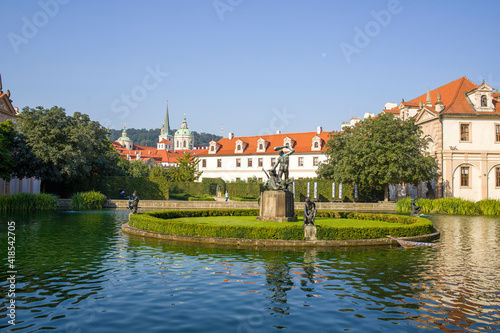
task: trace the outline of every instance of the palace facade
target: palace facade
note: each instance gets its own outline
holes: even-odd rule
[[[441,176],[435,185],[435,191],[436,197],[458,197],[474,201],[485,199],[500,199],[500,94],[485,82],[478,85],[474,83],[465,76],[433,90],[429,90],[425,93],[407,102],[403,100],[397,107],[382,110],[391,113],[403,119],[415,118],[416,124],[420,126],[428,143],[428,153],[436,159]],[[425,188],[420,185],[418,191],[418,197],[425,197]]]
[[[279,133],[267,135],[247,136],[236,137],[232,132],[227,137],[217,141],[212,141],[207,149],[195,151],[196,156],[200,159],[199,170],[203,172],[200,179],[207,178],[220,178],[226,181],[246,180],[255,178],[259,181],[266,181],[267,177],[265,172],[273,166],[278,156],[278,152],[274,150],[274,147],[289,145],[296,151],[289,158],[289,178],[299,179],[306,178],[315,178],[318,164],[326,160],[324,153],[329,132],[324,131],[319,126],[316,131],[295,133]]]

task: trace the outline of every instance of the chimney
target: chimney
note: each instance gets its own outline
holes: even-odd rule
[[[228,139],[231,140],[234,138],[234,133],[230,132],[228,136]]]
[[[281,132],[282,131],[278,130],[277,129],[276,134],[281,134]]]
[[[320,126],[318,126],[317,129],[317,135],[320,135],[322,131],[322,127]]]

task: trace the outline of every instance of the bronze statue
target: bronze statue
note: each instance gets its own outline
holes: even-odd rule
[[[128,209],[132,211],[132,214],[137,214],[138,205],[139,201],[139,196],[138,198],[137,194],[135,190],[129,200],[128,205]]]
[[[289,171],[289,156],[295,152],[295,150],[291,147],[288,145],[284,146],[275,147],[274,149],[275,151],[279,150],[279,156],[276,162],[273,166],[274,171],[278,165],[279,164],[278,178],[280,179],[284,176],[283,182],[285,185],[288,183]],[[288,149],[289,151],[288,153],[284,153],[283,149]]]
[[[314,221],[316,214],[316,207],[315,203],[308,198],[306,198],[304,208],[304,221],[303,226],[312,225],[314,225]]]
[[[421,206],[416,205],[416,201],[415,198],[412,198],[411,201],[411,211],[410,216],[412,216],[413,217],[418,215],[421,209]]]
[[[284,146],[279,146],[274,148],[275,151],[280,150],[278,159],[274,164],[271,169],[269,169],[267,173],[263,168],[263,170],[269,178],[266,182],[264,186],[269,190],[287,190],[289,183],[289,156],[295,152],[293,148],[288,145]],[[290,152],[284,153],[283,149],[288,149]],[[278,172],[275,171],[279,164]]]

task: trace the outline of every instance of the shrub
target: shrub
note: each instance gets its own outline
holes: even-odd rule
[[[259,199],[259,195],[232,195],[228,197],[234,201],[258,201]]]
[[[104,204],[106,200],[106,196],[100,192],[92,191],[87,192],[81,192],[74,194],[71,198],[71,203],[72,209],[102,209]]]
[[[40,193],[42,194],[22,193],[19,193],[11,195],[0,195],[0,211],[19,211],[42,210],[52,210],[56,209],[57,204],[58,200],[57,196],[50,194]]]
[[[481,200],[476,203],[481,213],[485,215],[500,215],[500,202],[499,200],[485,199],[486,200]]]
[[[491,215],[500,215],[500,201],[491,199],[474,202],[459,198],[442,198],[438,199],[420,199],[415,203],[422,208],[420,213],[427,214],[440,214],[463,215],[476,215],[480,214]],[[410,213],[411,209],[411,197],[405,198],[397,201],[396,206],[397,211],[401,213]]]

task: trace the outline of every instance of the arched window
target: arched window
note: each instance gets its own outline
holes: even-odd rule
[[[178,149],[179,145],[179,141],[176,142],[176,146]]]
[[[214,151],[214,147],[213,144],[210,148],[210,151]]]
[[[314,148],[318,148],[319,146],[318,142],[316,141],[314,144]]]
[[[241,149],[241,145],[237,145],[237,150],[240,151]]]
[[[487,107],[487,97],[486,95],[482,95],[481,98],[481,107]]]
[[[259,145],[259,150],[263,150],[264,148],[263,149],[263,145],[261,142]]]
[[[186,146],[186,142],[184,139],[183,144],[183,148],[187,147]]]

